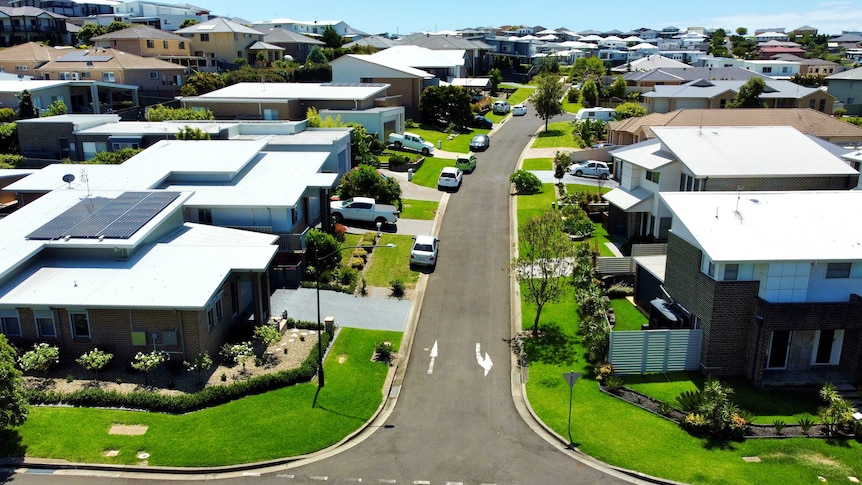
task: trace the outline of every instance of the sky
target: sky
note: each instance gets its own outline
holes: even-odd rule
[[[297,20],[342,20],[355,29],[371,34],[387,33],[404,35],[415,32],[433,32],[483,26],[520,25],[533,26],[539,25],[551,29],[564,27],[576,32],[589,29],[603,31],[614,29],[624,32],[642,27],[657,29],[668,26],[683,28],[694,26],[709,28],[724,28],[730,32],[744,26],[751,34],[756,29],[775,27],[790,30],[806,25],[817,28],[820,33],[839,34],[843,31],[862,31],[862,0],[813,1],[809,0],[724,0],[720,1],[676,0],[631,0],[563,2],[559,0],[511,0],[477,1],[436,0],[428,2],[379,0],[375,1],[347,0],[320,1],[298,0],[182,0],[222,16],[239,17],[252,22],[277,18],[289,18]]]

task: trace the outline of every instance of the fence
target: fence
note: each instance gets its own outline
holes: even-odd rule
[[[616,374],[630,374],[661,373],[674,371],[697,370],[699,366],[702,337],[702,330],[658,330],[636,331],[611,331],[610,340],[609,360]]]
[[[634,258],[644,256],[664,255],[667,254],[667,243],[657,243],[655,244],[638,244],[632,245],[631,253],[631,257],[598,257],[596,263],[596,271],[600,274],[633,274],[636,268],[636,264]]]

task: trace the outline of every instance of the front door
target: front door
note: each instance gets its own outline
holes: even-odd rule
[[[814,349],[815,339],[817,332],[816,330],[803,330],[792,332],[788,362],[787,367],[788,370],[806,370],[810,369],[812,353]]]

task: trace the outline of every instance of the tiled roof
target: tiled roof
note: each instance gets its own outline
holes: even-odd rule
[[[154,28],[146,25],[139,24],[128,28],[113,32],[93,37],[92,40],[108,40],[131,39],[150,39],[171,40],[186,41],[187,39],[167,31]]]
[[[189,26],[175,31],[176,34],[224,33],[245,33],[263,35],[263,33],[259,31],[231,21],[220,17],[216,17],[205,22]]]

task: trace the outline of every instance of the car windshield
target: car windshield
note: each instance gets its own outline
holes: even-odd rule
[[[455,175],[452,173],[441,173],[441,177],[453,178]]]
[[[433,247],[429,244],[416,244],[414,248],[415,251],[431,252]]]

